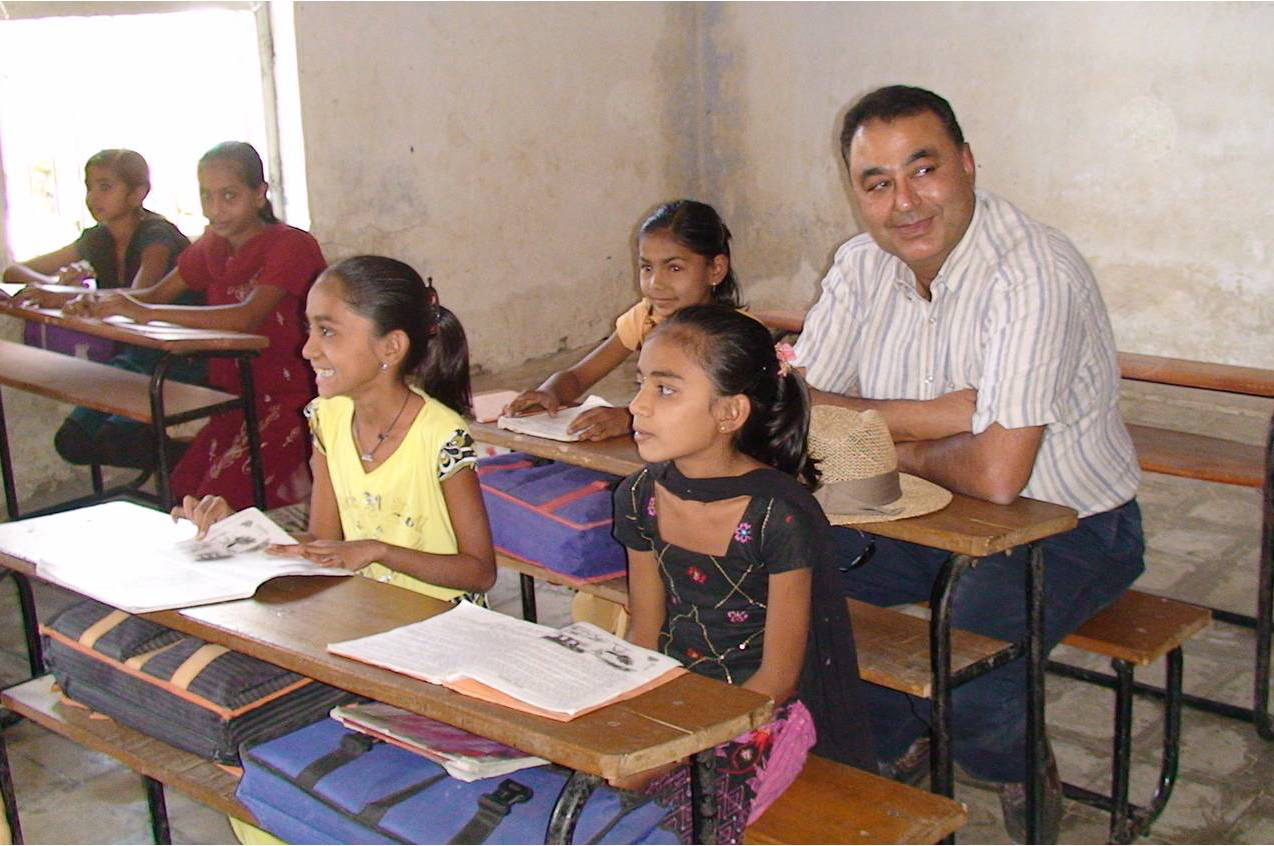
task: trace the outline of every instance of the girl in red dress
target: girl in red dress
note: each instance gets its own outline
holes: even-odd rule
[[[268,508],[303,500],[308,491],[306,428],[301,411],[313,394],[310,370],[299,354],[304,339],[303,308],[309,286],[326,265],[318,244],[311,234],[279,222],[271,210],[261,159],[251,144],[225,141],[208,151],[198,164],[201,205],[209,224],[203,236],[182,254],[177,267],[151,288],[88,292],[65,306],[67,312],[97,317],[121,315],[139,322],[166,321],[192,327],[255,333],[268,337],[271,344],[254,359],[252,366]],[[171,481],[173,499],[180,502],[184,495],[222,495],[236,510],[253,505],[251,466],[243,414],[236,410],[214,416],[201,431],[174,470]],[[242,392],[236,361],[217,357],[209,365],[210,384],[228,392]],[[198,290],[206,296],[206,306],[180,306],[170,304],[186,290]]]

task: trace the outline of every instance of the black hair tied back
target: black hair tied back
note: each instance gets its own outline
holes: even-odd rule
[[[759,321],[734,309],[710,303],[681,309],[662,323],[656,331],[662,337],[673,335],[684,339],[687,351],[697,359],[721,396],[744,395],[749,399],[752,411],[737,435],[737,449],[761,462],[792,475],[812,490],[817,486],[819,473],[808,451],[810,404],[808,392],[800,376],[781,362],[769,332]]]

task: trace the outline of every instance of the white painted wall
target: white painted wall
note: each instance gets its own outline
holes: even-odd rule
[[[473,359],[491,370],[562,347],[579,345],[601,338],[616,315],[638,298],[632,244],[639,220],[654,204],[685,192],[693,182],[692,118],[685,101],[696,91],[692,71],[695,19],[692,7],[660,4],[360,4],[296,3],[295,24],[313,230],[331,262],[360,251],[390,254],[433,276],[444,304],[456,311],[468,329]]]
[[[1274,368],[1274,215],[1269,168],[1274,148],[1274,4],[907,3],[903,4],[731,4],[704,8],[709,160],[703,177],[708,193],[718,195],[737,237],[738,262],[754,300],[767,304],[809,303],[837,245],[855,232],[838,155],[839,120],[852,100],[879,85],[901,82],[931,88],[951,100],[976,156],[979,185],[1003,194],[1033,216],[1066,232],[1089,259],[1100,281],[1121,349]]]

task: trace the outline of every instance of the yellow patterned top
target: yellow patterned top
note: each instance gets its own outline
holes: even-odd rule
[[[459,550],[440,483],[477,461],[472,439],[463,417],[422,391],[412,388],[426,400],[400,445],[384,462],[370,471],[365,471],[352,435],[353,402],[348,397],[316,398],[305,408],[316,451],[325,456],[338,506],[344,540],[373,539],[411,549],[440,554],[454,554]],[[464,591],[434,585],[392,570],[377,562],[359,571],[364,575],[448,601],[464,595]]]

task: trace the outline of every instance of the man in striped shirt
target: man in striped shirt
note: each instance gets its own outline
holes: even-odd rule
[[[1136,455],[1118,407],[1119,374],[1112,331],[1098,287],[1084,258],[1063,234],[1031,219],[1005,200],[975,188],[975,162],[947,100],[922,89],[891,85],[864,96],[846,115],[841,139],[855,210],[866,231],[839,248],[795,349],[817,402],[881,411],[897,444],[899,468],[966,495],[1006,504],[1020,495],[1073,507],[1081,517],[1078,528],[1046,541],[1046,644],[1049,648],[1117,597],[1143,570],[1143,537],[1135,493],[1140,478]],[[1024,838],[1025,667],[1021,659],[955,690],[956,761],[974,777],[1000,783],[1006,826],[1019,843]],[[847,572],[847,594],[883,606],[926,600],[946,553],[838,528],[842,565],[857,558],[872,539],[877,546],[869,565]],[[1023,571],[1027,552],[1019,550],[985,559],[959,584],[953,625],[1007,640],[1024,635]],[[871,685],[873,724],[884,771],[904,778],[927,765],[927,703]],[[1043,834],[1055,840],[1061,793],[1052,761]]]

